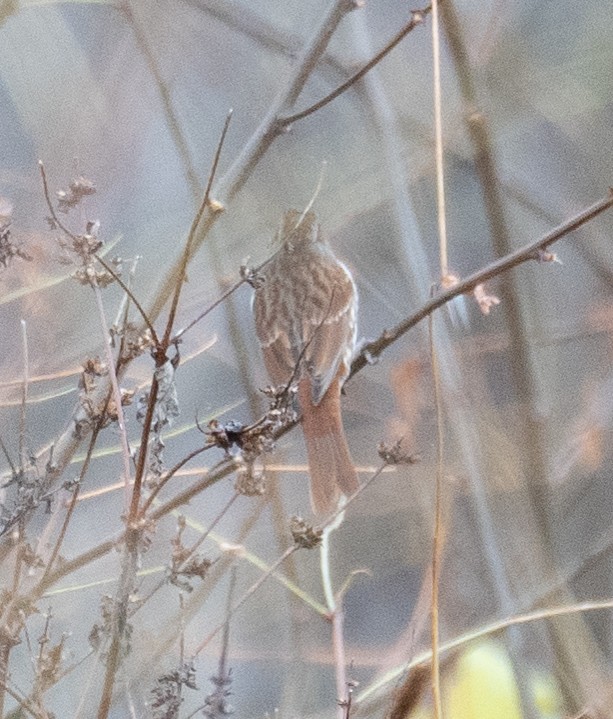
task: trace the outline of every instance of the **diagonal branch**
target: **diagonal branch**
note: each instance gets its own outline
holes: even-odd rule
[[[410,20],[370,61],[334,90],[312,105],[297,113],[279,118],[279,124],[286,128],[293,123],[319,110],[342,94],[363,77],[373,68],[413,30],[424,22],[425,18],[432,10],[432,6],[428,5],[421,10],[412,11]]]
[[[609,190],[609,194],[556,228],[540,239],[519,249],[479,270],[452,287],[429,300],[421,308],[391,329],[384,331],[380,337],[364,346],[352,364],[350,377],[356,374],[403,335],[435,311],[460,295],[471,292],[476,286],[528,261],[539,259],[541,251],[613,206],[613,190]]]

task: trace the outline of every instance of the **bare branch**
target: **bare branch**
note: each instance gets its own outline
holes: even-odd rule
[[[301,111],[288,116],[280,117],[278,121],[281,126],[286,127],[297,121],[306,117],[324,107],[342,94],[363,77],[373,68],[413,30],[424,22],[425,18],[432,10],[433,6],[429,5],[420,10],[412,11],[410,20],[370,61],[334,90],[317,102]]]
[[[391,329],[384,331],[379,338],[366,344],[353,362],[350,377],[354,375],[403,335],[436,310],[449,302],[456,297],[471,291],[478,285],[530,260],[539,260],[541,251],[613,206],[613,191],[609,190],[608,195],[576,215],[540,239],[494,262],[469,276],[451,288],[428,301],[417,311]]]

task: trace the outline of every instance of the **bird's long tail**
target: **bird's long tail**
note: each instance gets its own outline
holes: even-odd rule
[[[343,428],[341,412],[340,382],[338,376],[331,384],[319,404],[313,405],[311,395],[311,383],[309,378],[300,379],[298,390],[298,398],[302,414],[302,425],[306,444],[310,475],[311,500],[314,512],[319,515],[331,512],[337,508],[341,493],[348,496],[357,491],[359,484]]]

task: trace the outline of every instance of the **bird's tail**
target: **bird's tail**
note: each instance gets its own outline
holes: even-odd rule
[[[341,493],[348,496],[357,491],[359,484],[343,428],[340,401],[340,384],[338,376],[331,384],[319,404],[313,405],[311,395],[311,384],[309,378],[303,378],[298,384],[298,398],[302,413],[302,423],[308,458],[310,477],[311,500],[314,512],[318,514],[330,513],[337,508]]]

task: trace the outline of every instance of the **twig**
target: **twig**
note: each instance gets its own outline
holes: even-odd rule
[[[351,378],[403,335],[432,313],[458,296],[471,291],[477,285],[485,282],[527,261],[539,259],[539,252],[589,221],[613,206],[613,190],[608,195],[579,213],[538,240],[523,247],[507,255],[479,270],[427,302],[417,311],[391,329],[386,331],[377,339],[366,344],[353,362],[350,375]]]
[[[212,448],[217,445],[213,444],[207,444],[192,451],[186,455],[170,469],[157,481],[156,485],[144,501],[141,510],[141,514],[146,515],[148,510],[155,500],[160,492],[164,487],[182,467],[194,458],[204,452]]]
[[[192,222],[180,263],[179,270],[165,331],[163,341],[163,347],[168,347],[173,328],[181,292],[185,279],[185,274],[195,240],[197,230],[205,211],[210,205],[210,197],[220,158],[232,115],[233,110],[229,110],[218,142],[213,161],[202,200]],[[222,210],[224,206],[219,206],[216,211]]]
[[[439,569],[441,546],[441,501],[444,449],[444,429],[441,382],[434,338],[433,315],[428,316],[429,338],[437,421],[437,465],[435,485],[435,509],[432,548],[431,597],[431,646],[432,650],[431,683],[434,715],[435,719],[443,719],[440,679],[439,642]],[[437,216],[441,282],[445,283],[449,275],[444,175],[441,91],[440,47],[438,0],[432,0],[432,33],[433,79],[436,181]]]
[[[112,395],[115,401],[120,441],[122,452],[124,480],[124,494],[125,510],[127,511],[129,505],[131,478],[131,460],[125,420],[123,409],[121,392],[117,375],[114,357],[109,341],[108,330],[100,288],[94,278],[92,285],[101,326],[108,370],[112,391]],[[108,413],[108,404],[105,409]]]
[[[277,571],[283,562],[299,549],[299,545],[293,543],[278,558],[243,595],[228,611],[225,620],[214,628],[196,648],[193,652],[194,656],[198,655],[227,624],[230,619],[255,593],[270,576]]]
[[[152,340],[155,346],[159,346],[160,342],[154,327],[142,306],[127,284],[123,282],[121,278],[111,265],[105,261],[102,257],[97,254],[93,254],[95,258],[114,279],[123,290],[129,299],[133,302],[151,334]],[[121,362],[121,353],[119,353],[119,359]]]
[[[227,513],[236,500],[241,495],[235,492],[217,515],[202,533],[186,553],[178,569],[179,572],[185,567],[198,549],[204,542],[216,526]],[[155,586],[149,592],[137,606],[131,616],[135,615],[168,581],[164,578]]]
[[[338,97],[363,77],[385,57],[407,35],[419,25],[423,23],[426,16],[431,12],[432,6],[429,5],[424,8],[416,11],[412,11],[410,21],[367,63],[358,71],[334,90],[315,103],[301,111],[287,116],[283,116],[278,119],[278,123],[284,128],[299,120],[304,118],[320,109]]]

